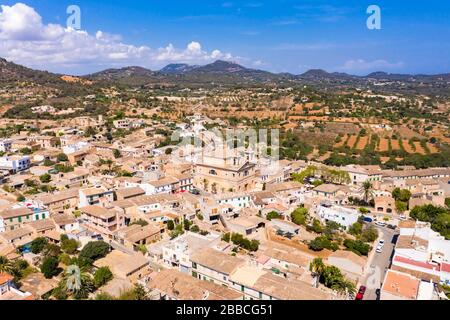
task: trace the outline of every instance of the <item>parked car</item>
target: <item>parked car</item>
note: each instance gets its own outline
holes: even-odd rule
[[[365,286],[361,286],[359,290],[355,300],[363,300],[364,296],[365,293],[367,288]]]
[[[399,220],[403,221],[407,220],[407,219],[406,215],[400,215],[399,218]]]
[[[369,217],[366,217],[366,215],[363,219],[364,222],[371,223],[373,222],[373,219]]]
[[[386,223],[382,221],[377,221],[375,224],[378,226],[384,227],[385,225],[386,227]]]
[[[191,194],[196,195],[200,195],[200,191],[196,189],[194,189],[190,191]]]
[[[385,243],[386,242],[382,239],[381,239],[378,244],[378,245],[383,247]]]
[[[389,224],[387,227],[388,228],[394,230],[398,229],[397,228],[397,226]]]
[[[379,246],[381,245],[377,246],[376,251],[376,253],[382,253],[383,249],[383,246]]]

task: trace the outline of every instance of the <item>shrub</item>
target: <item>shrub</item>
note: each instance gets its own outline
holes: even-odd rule
[[[348,231],[349,233],[350,234],[356,237],[357,236],[359,236],[362,232],[363,225],[361,223],[357,222],[350,226]]]
[[[375,228],[371,226],[363,231],[361,235],[361,240],[365,242],[372,243],[378,238],[378,230]]]
[[[344,246],[349,250],[359,255],[363,255],[367,256],[370,250],[370,246],[367,244],[359,240],[353,241],[355,240],[347,239],[344,242]]]
[[[270,221],[274,219],[281,219],[282,216],[277,212],[275,211],[273,211],[268,213],[266,218]]]

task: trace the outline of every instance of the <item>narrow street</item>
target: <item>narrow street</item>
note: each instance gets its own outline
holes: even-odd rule
[[[377,300],[376,290],[381,288],[382,282],[388,269],[390,265],[395,245],[395,235],[398,234],[398,231],[392,230],[385,227],[380,227],[376,226],[376,227],[385,243],[382,253],[374,253],[373,259],[370,263],[368,272],[365,279],[363,283],[367,288],[364,298],[364,300]],[[379,243],[374,243],[374,251]]]

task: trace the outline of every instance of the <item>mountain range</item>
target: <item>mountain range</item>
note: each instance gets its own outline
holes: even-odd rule
[[[364,76],[357,76],[344,73],[331,73],[318,69],[311,70],[299,75],[287,73],[272,73],[267,71],[248,68],[233,62],[219,60],[209,64],[201,66],[182,64],[170,64],[158,71],[154,71],[138,66],[133,66],[116,69],[109,69],[80,77],[94,82],[107,83],[116,83],[133,86],[159,85],[186,86],[233,86],[261,84],[281,85],[304,84],[338,86],[364,86],[378,81],[393,82],[400,82],[412,84],[428,84],[428,86],[450,87],[450,73],[435,75],[423,75],[391,74],[383,72],[377,72]],[[0,82],[28,81],[40,84],[55,85],[64,83],[60,75],[44,71],[35,70],[18,65],[0,58]]]

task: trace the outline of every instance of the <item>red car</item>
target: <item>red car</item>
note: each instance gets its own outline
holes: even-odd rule
[[[361,286],[357,295],[356,294],[356,299],[354,300],[363,300],[364,296],[365,293],[367,288],[365,286]]]

